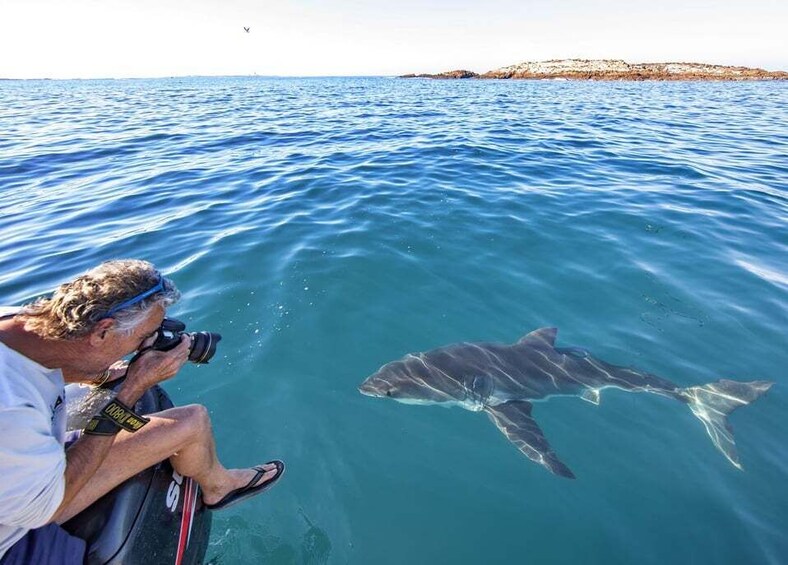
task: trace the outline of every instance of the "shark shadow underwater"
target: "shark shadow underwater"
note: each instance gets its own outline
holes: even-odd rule
[[[574,474],[555,454],[532,415],[532,402],[546,400],[554,396],[574,395],[598,405],[601,390],[610,387],[632,392],[648,392],[672,398],[686,404],[703,423],[713,443],[736,468],[741,468],[727,415],[737,408],[749,404],[768,390],[773,383],[766,381],[741,382],[724,380],[701,386],[682,388],[663,378],[629,368],[612,365],[592,357],[587,351],[577,348],[555,348],[557,328],[542,328],[528,334],[513,345],[486,343],[459,343],[417,354],[411,354],[383,366],[358,387],[361,393],[375,397],[389,397],[402,403],[458,405],[470,411],[484,411],[509,440],[527,457],[559,476],[574,479]]]

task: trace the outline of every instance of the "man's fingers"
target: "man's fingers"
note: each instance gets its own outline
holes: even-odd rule
[[[173,372],[173,374],[187,361],[191,345],[191,338],[187,335],[181,335],[181,341],[175,348],[168,352],[166,352],[170,362],[170,368]]]
[[[177,349],[184,349],[188,352],[189,349],[192,341],[190,336],[184,333],[181,337],[181,341],[179,345],[178,344]]]
[[[178,353],[179,360],[182,356],[183,359],[182,362],[184,362],[188,359],[188,355],[191,347],[191,337],[185,334],[181,336],[181,341],[179,345],[175,349]]]
[[[149,350],[144,352],[133,365],[135,376],[148,387],[173,377],[188,359],[188,356],[191,345],[191,340],[188,335],[183,335],[179,344],[174,348],[168,351]]]

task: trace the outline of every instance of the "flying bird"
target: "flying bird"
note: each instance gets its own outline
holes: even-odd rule
[[[250,27],[245,27],[244,25],[244,28],[243,28],[247,34],[248,33],[250,32]]]

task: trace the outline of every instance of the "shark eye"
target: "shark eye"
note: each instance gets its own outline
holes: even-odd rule
[[[391,395],[391,390],[387,390],[386,392],[386,396],[390,397]]]

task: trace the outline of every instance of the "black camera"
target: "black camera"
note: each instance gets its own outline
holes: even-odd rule
[[[197,332],[185,332],[185,324],[178,320],[170,318],[164,318],[160,327],[155,341],[151,347],[151,349],[162,351],[168,351],[175,348],[181,342],[181,336],[185,334],[191,338],[191,344],[188,357],[189,361],[199,364],[208,363],[215,354],[217,344],[221,339],[221,334],[203,331]]]

